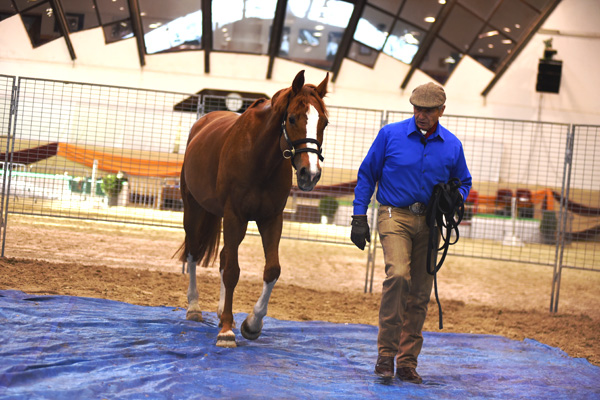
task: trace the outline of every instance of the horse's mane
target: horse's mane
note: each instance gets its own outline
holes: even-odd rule
[[[265,106],[268,101],[268,99],[264,98],[260,98],[256,100],[248,107],[248,109],[257,108],[260,106]]]

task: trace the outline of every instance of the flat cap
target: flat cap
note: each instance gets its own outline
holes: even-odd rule
[[[414,89],[409,100],[412,105],[417,107],[426,108],[435,108],[444,105],[446,98],[445,92],[442,86],[430,82],[419,86]]]

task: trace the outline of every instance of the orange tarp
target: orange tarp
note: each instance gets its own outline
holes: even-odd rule
[[[56,154],[63,157],[86,166],[92,168],[96,159],[98,163],[97,169],[114,173],[123,172],[128,175],[160,177],[179,176],[181,171],[183,161],[159,161],[126,157],[104,152],[90,150],[85,148],[70,144],[60,143]]]
[[[536,204],[541,202],[543,205],[544,199],[546,202],[546,209],[550,211],[554,211],[554,198],[553,193],[551,189],[544,189],[536,191],[532,191],[532,202]]]

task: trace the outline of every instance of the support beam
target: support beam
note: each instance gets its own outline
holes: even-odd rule
[[[212,20],[212,13],[211,0],[202,0],[202,48],[204,52],[204,73],[210,73],[210,54],[213,47]]]
[[[342,63],[345,57],[346,57],[351,46],[355,30],[362,15],[365,5],[365,0],[355,2],[355,7],[347,27],[346,28],[332,67],[332,75],[331,82],[334,83],[341,68]]]
[[[269,60],[266,78],[270,80],[272,77],[272,73],[275,59],[278,54],[282,37],[283,29],[285,22],[285,17],[287,6],[287,0],[278,0],[276,8],[275,15],[272,26],[271,39],[269,45],[268,56],[269,54]]]
[[[76,59],[76,55],[70,38],[68,26],[60,0],[51,0],[51,3],[58,26],[64,37],[71,59],[74,60]]]
[[[139,7],[137,0],[128,0],[129,9],[133,32],[136,39],[140,64],[141,68],[145,66],[145,47],[144,36],[141,19]]]

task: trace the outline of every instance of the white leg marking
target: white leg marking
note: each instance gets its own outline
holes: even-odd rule
[[[188,303],[197,303],[198,299],[198,295],[196,279],[196,267],[197,263],[193,259],[192,255],[188,255],[187,259],[189,274],[189,283],[187,295],[188,297]]]
[[[251,331],[255,332],[261,330],[262,326],[262,319],[266,316],[267,312],[268,304],[272,291],[277,280],[272,281],[274,282],[269,283],[263,282],[263,290],[258,300],[253,309],[253,312],[247,317],[246,321]]]
[[[307,138],[317,140],[317,130],[318,126],[319,116],[318,112],[315,107],[311,105],[309,108],[307,115]],[[311,179],[315,177],[318,173],[320,169],[318,157],[316,153],[308,152],[309,159]],[[307,147],[312,148],[318,151],[318,146],[313,143],[307,143]]]
[[[189,277],[189,283],[187,295],[188,301],[188,307],[186,315],[186,319],[191,320],[198,321],[202,321],[202,315],[200,307],[198,303],[198,293],[196,281],[196,267],[197,263],[194,261],[192,256],[188,254],[187,261],[188,265]]]
[[[225,298],[225,293],[226,291],[223,279],[223,270],[221,270],[220,273],[220,294],[217,312],[217,316],[220,318],[222,314],[224,308]]]

